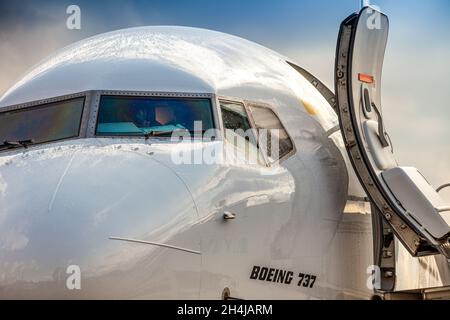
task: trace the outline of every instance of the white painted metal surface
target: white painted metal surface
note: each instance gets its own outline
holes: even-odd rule
[[[374,293],[367,286],[367,267],[372,264],[370,215],[364,202],[352,201],[346,206],[348,196],[360,197],[364,196],[349,163],[340,133],[327,137],[327,131],[338,125],[337,116],[317,90],[285,62],[286,58],[258,45],[236,37],[206,30],[180,27],[147,27],[122,30],[93,37],[65,48],[37,66],[5,94],[0,101],[1,107],[90,90],[146,91],[206,93],[269,104],[277,113],[293,140],[296,152],[278,167],[251,166],[229,162],[219,164],[179,165],[172,163],[172,154],[185,148],[207,152],[221,142],[170,143],[156,139],[89,138],[64,141],[4,152],[0,156],[0,298],[168,298],[219,299],[224,289],[229,288],[233,297],[248,299],[269,298],[305,299],[368,298]],[[294,281],[288,284],[250,279],[253,266],[293,271]],[[65,270],[71,264],[79,265],[82,272],[82,290],[67,290]],[[300,272],[317,277],[314,287],[298,285]],[[224,212],[235,213],[235,219],[224,221]],[[225,142],[222,152],[234,151],[233,146]],[[110,237],[136,240],[143,242],[113,241]],[[419,284],[425,286],[430,283],[426,279]]]

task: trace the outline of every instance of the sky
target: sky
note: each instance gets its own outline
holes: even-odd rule
[[[261,44],[290,58],[333,88],[334,58],[338,30],[341,21],[350,14],[359,9],[360,0],[258,0],[165,0],[129,1],[109,0],[83,1],[69,0],[20,0],[10,1],[0,0],[0,95],[16,82],[27,70],[54,51],[74,42],[93,35],[123,28],[150,25],[179,25],[206,28],[233,34]],[[450,40],[450,0],[373,0],[390,18],[390,37],[387,50],[383,78],[383,111],[387,129],[393,141],[397,159],[401,165],[417,167],[435,187],[450,181]],[[73,3],[81,8],[81,30],[69,30],[66,26],[66,8]],[[450,202],[450,189],[442,193]]]

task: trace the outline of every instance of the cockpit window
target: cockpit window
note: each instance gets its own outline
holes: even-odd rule
[[[29,108],[3,112],[0,113],[0,142],[1,150],[16,146],[24,146],[27,144],[41,143],[77,137],[79,135],[84,103],[84,97],[64,101],[47,104]]]
[[[259,133],[260,148],[262,148],[268,157],[270,162],[276,161],[281,159],[290,153],[294,150],[294,145],[286,130],[277,116],[271,109],[256,105],[250,105],[250,110]]]
[[[178,130],[182,130],[192,132],[200,130],[205,131],[214,128],[211,100],[206,98],[171,98],[149,97],[109,96],[102,96],[100,101],[97,124],[96,136],[109,136],[114,135],[119,136],[136,135],[136,136],[154,133],[169,133]]]

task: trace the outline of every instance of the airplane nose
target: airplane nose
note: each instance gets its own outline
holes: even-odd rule
[[[91,279],[101,279],[136,264],[144,256],[152,253],[153,247],[121,244],[108,238],[114,236],[169,243],[173,242],[178,232],[196,221],[195,206],[187,189],[175,173],[162,163],[153,160],[150,146],[117,145],[107,146],[66,145],[58,147],[33,150],[19,154],[0,157],[0,298],[19,297],[64,297],[68,294],[64,278],[69,267],[74,265],[80,268],[84,276]],[[121,292],[126,292],[126,285],[120,280]],[[92,292],[100,290],[97,285]],[[140,282],[139,277],[135,277],[135,281]],[[85,285],[85,293],[89,291]]]

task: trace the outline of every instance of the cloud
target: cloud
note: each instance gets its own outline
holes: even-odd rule
[[[65,24],[66,17],[65,6],[61,4],[55,4],[51,2],[40,2],[28,0],[20,1],[0,1],[0,68],[1,72],[0,85],[0,95],[17,80],[24,73],[35,64],[44,58],[50,53],[74,41],[74,37],[67,30]]]
[[[91,36],[100,33],[122,28],[132,27],[146,24],[142,17],[154,17],[162,20],[164,15],[157,11],[150,10],[146,13],[134,6],[124,2],[106,2],[78,1],[81,8],[81,30],[67,30],[66,25],[66,7],[72,3],[68,1],[41,1],[22,0],[22,1],[0,2],[0,97],[32,67],[55,51],[77,41]]]
[[[0,8],[1,17],[0,22],[0,34],[7,34],[12,29],[18,26],[28,26],[32,27],[43,24],[47,22],[50,23],[55,22],[55,20],[51,13],[52,12],[47,5],[40,3],[38,4],[36,1],[26,0],[19,1],[0,1]]]
[[[10,31],[7,36],[2,37],[0,43],[0,69],[2,73],[0,80],[0,96],[32,66],[44,58],[50,53],[63,46],[68,45],[71,41],[67,37],[65,32],[51,26],[44,26],[36,29],[18,27]]]

